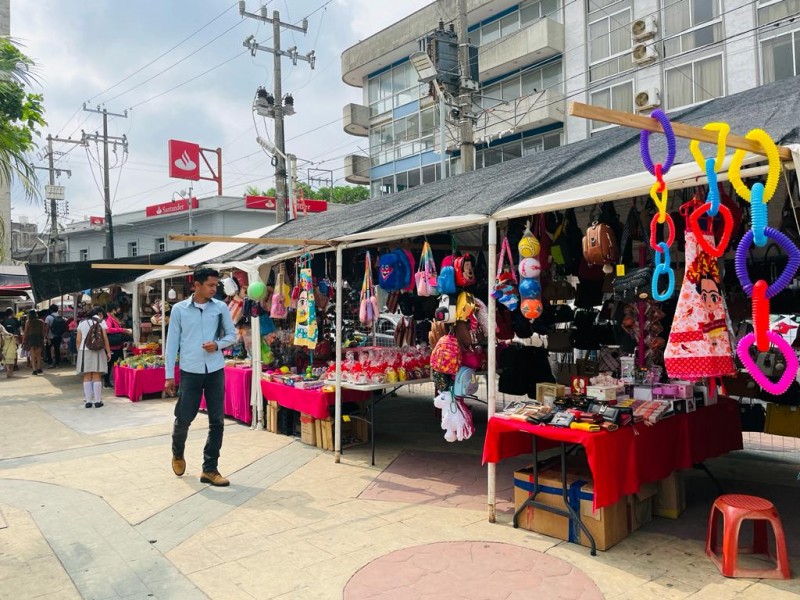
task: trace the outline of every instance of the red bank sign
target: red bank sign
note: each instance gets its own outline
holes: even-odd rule
[[[145,210],[146,217],[160,216],[188,211],[189,207],[189,202],[184,199],[171,202],[148,206]],[[193,209],[197,209],[199,206],[198,199],[194,196],[191,200]]]
[[[91,226],[104,225],[104,221],[105,221],[104,217],[94,216],[90,216],[89,219],[89,223]]]
[[[267,196],[245,196],[245,207],[249,209],[266,210],[272,211],[276,210],[276,198]],[[311,213],[327,212],[327,202],[323,200],[300,199],[297,208],[298,213],[306,212]]]
[[[169,176],[175,178],[192,180],[196,181],[200,179],[200,148],[198,144],[172,139],[168,141],[169,167]]]

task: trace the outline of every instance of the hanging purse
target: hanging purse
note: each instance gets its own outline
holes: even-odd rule
[[[275,283],[274,290],[271,301],[270,312],[270,317],[277,320],[286,319],[288,312],[285,293],[287,286],[285,282],[285,269],[283,263],[281,263],[277,274],[275,278]]]
[[[520,299],[519,295],[517,279],[509,242],[506,236],[501,245],[500,255],[498,259],[497,272],[494,288],[492,292],[492,297],[507,308],[512,311],[516,310],[519,306]],[[505,267],[504,260],[507,255],[509,264]]]
[[[630,303],[640,300],[647,300],[651,298],[652,280],[654,269],[652,265],[631,269],[623,275],[615,277],[613,281],[614,300]],[[649,236],[647,231],[642,225],[640,215],[636,207],[632,206],[625,223],[623,230],[620,248],[620,265],[633,264],[633,242],[636,232],[639,232],[643,242],[649,247]]]
[[[378,318],[379,312],[378,306],[372,279],[372,273],[370,253],[367,252],[365,258],[365,271],[360,298],[359,315],[360,322],[365,325],[371,325]]]
[[[419,263],[418,270],[415,275],[417,295],[421,297],[435,296],[438,295],[437,273],[433,254],[429,242],[426,240],[423,245]]]

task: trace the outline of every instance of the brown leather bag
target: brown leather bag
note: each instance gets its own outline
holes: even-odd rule
[[[590,265],[600,265],[616,263],[619,257],[618,247],[615,235],[612,229],[608,224],[595,222],[587,229],[586,234],[583,238],[583,253],[586,260]]]

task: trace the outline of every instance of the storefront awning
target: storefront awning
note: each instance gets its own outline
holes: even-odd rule
[[[88,289],[94,289],[110,285],[127,283],[132,281],[142,273],[141,269],[123,269],[105,270],[92,268],[92,263],[129,264],[142,264],[164,265],[198,248],[187,247],[154,254],[83,262],[27,264],[26,267],[35,301],[40,302],[63,295],[71,294]]]

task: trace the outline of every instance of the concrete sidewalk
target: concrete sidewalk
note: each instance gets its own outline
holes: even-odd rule
[[[80,384],[67,367],[35,378],[25,371],[0,383],[0,420],[6,428],[0,442],[0,599],[216,598],[220,599],[285,598],[488,598],[640,598],[798,598],[800,581],[724,579],[704,555],[705,519],[716,490],[704,474],[689,474],[689,509],[680,521],[655,520],[607,552],[591,557],[585,548],[511,527],[509,512],[500,513],[497,524],[488,523],[478,490],[486,476],[479,459],[484,427],[469,442],[449,444],[443,440],[429,399],[413,395],[389,399],[379,406],[377,466],[370,466],[368,445],[345,451],[342,464],[334,464],[333,456],[286,437],[227,422],[219,470],[233,482],[229,488],[211,488],[198,480],[206,427],[202,413],[189,433],[186,476],[176,479],[170,468],[171,400],[150,399],[135,403],[106,394],[104,408],[83,409]],[[791,544],[793,573],[800,574],[798,557],[797,464],[769,462],[763,453],[739,454],[710,463],[728,489],[787,499],[787,508],[781,511]],[[420,479],[405,496],[384,498],[370,488],[384,469],[400,456],[415,453],[453,453],[474,458],[475,484],[449,491],[447,477]],[[485,421],[485,408],[475,407],[476,419]]]

